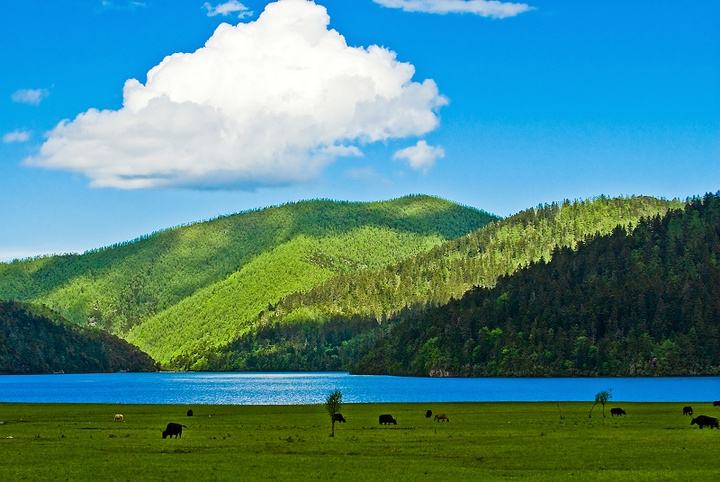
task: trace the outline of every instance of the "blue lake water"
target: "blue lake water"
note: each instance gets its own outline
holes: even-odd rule
[[[614,378],[424,378],[350,375],[345,373],[116,373],[110,374],[14,375],[0,376],[0,402],[170,404],[318,404],[333,389],[341,389],[346,402],[463,402],[497,401],[590,401],[598,391],[610,389],[615,401],[680,402],[694,402],[720,399],[720,377]]]

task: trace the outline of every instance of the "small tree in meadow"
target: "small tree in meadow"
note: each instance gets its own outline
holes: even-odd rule
[[[342,393],[340,390],[336,390],[328,395],[324,405],[331,419],[331,437],[334,437],[334,428],[336,420],[335,415],[340,412],[342,404]]]
[[[590,411],[589,418],[593,417],[592,416],[592,412],[596,405],[600,404],[602,407],[603,418],[605,418],[605,406],[612,396],[609,390],[606,390],[599,392],[595,395],[595,399]]]

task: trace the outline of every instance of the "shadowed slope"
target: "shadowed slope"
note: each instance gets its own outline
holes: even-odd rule
[[[97,329],[88,329],[68,324],[57,315],[49,310],[16,302],[0,302],[0,373],[50,373],[60,371],[69,373],[78,372],[111,372],[120,370],[135,371],[152,371],[156,369],[154,361],[147,355],[123,340]]]
[[[495,288],[477,288],[448,304],[417,313],[408,313],[395,320],[358,364],[359,371],[404,374],[428,374],[432,369],[462,375],[502,376],[575,375],[680,375],[717,374],[720,370],[720,219],[720,196],[708,195],[689,203],[685,208],[643,220],[633,231],[617,227],[612,233],[582,243],[576,252],[566,248],[556,251],[551,261],[536,263],[512,275],[500,279]]]

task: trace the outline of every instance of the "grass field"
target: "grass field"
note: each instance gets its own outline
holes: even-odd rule
[[[428,404],[346,404],[342,410],[348,422],[336,425],[336,437],[329,438],[329,418],[320,406],[236,406],[46,405],[0,404],[0,480],[243,480],[264,479],[287,480],[487,480],[513,478],[547,480],[717,480],[720,473],[720,430],[698,429],[681,412],[682,404],[645,404],[613,403],[626,409],[628,417],[603,419],[599,409],[588,419],[589,404],[507,403]],[[171,421],[187,424],[181,439],[162,439],[161,430]],[[426,408],[448,414],[451,423],[437,423],[423,417]],[[377,419],[382,412],[397,416],[398,426],[379,426]],[[719,415],[720,411],[709,404],[693,404],[696,414]],[[114,413],[124,413],[125,422],[113,422]],[[186,408],[193,408],[195,417],[185,417]]]

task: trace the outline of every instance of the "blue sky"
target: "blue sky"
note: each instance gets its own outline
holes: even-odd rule
[[[255,22],[268,1],[243,0],[247,11],[209,17],[202,1],[146,0],[142,2],[95,0],[55,2],[29,0],[4,4],[0,24],[2,74],[0,84],[0,194],[0,259],[49,252],[82,250],[127,239],[165,227],[247,209],[306,198],[375,200],[415,193],[433,194],[504,215],[544,202],[597,195],[642,194],[680,198],[720,189],[720,2],[620,1],[593,2],[550,0],[527,1],[531,10],[501,19],[468,13],[420,13],[385,7],[371,0],[324,0],[331,24],[351,47],[378,45],[396,52],[398,60],[415,66],[414,82],[433,80],[448,105],[428,107],[434,100],[418,100],[412,107],[436,114],[437,125],[398,126],[394,119],[380,118],[392,133],[376,141],[367,140],[368,124],[353,130],[358,139],[337,143],[363,153],[323,160],[321,167],[312,168],[304,144],[289,151],[298,164],[278,164],[276,180],[265,164],[278,161],[264,152],[254,159],[251,174],[231,172],[232,183],[222,184],[226,171],[211,171],[200,177],[157,167],[161,180],[144,188],[130,189],[115,177],[103,177],[108,165],[117,166],[116,156],[90,170],[71,168],[73,151],[52,153],[31,166],[23,159],[37,159],[49,132],[63,119],[72,119],[91,108],[117,110],[122,107],[124,81],[134,78],[145,84],[147,71],[175,52],[193,52],[207,41],[220,23]],[[414,165],[395,153],[422,140],[445,155]],[[71,139],[82,150],[89,135],[86,130]],[[182,138],[174,142],[171,157],[185,151]],[[256,135],[242,149],[259,149]],[[197,130],[207,129],[208,119],[199,116]],[[328,124],[320,124],[315,135],[322,137]],[[136,179],[147,179],[143,164]],[[218,163],[226,162],[226,152],[219,152]],[[162,162],[146,152],[149,163]],[[92,187],[93,180],[111,187]],[[108,150],[102,142],[94,153]],[[260,131],[276,135],[277,128]]]

